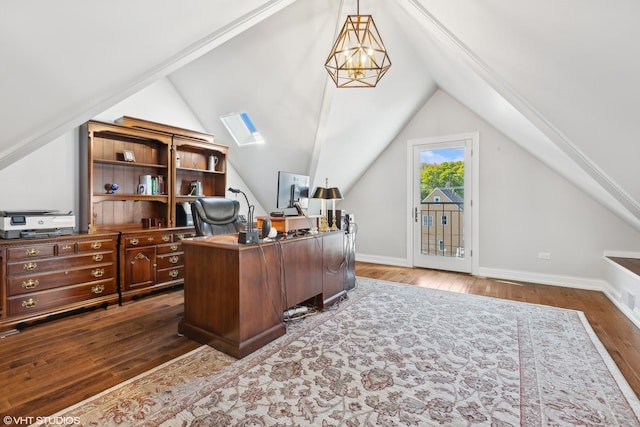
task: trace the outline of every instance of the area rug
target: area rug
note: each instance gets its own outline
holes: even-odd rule
[[[287,325],[287,334],[239,361],[206,346],[53,416],[88,426],[237,426],[256,425],[287,426],[394,426],[398,425],[495,426],[640,426],[640,403],[580,312],[478,296],[466,295],[358,277],[356,288],[335,308]]]

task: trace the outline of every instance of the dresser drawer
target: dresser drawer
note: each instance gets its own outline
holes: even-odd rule
[[[114,252],[104,252],[100,253],[89,254],[82,256],[57,257],[38,260],[25,260],[21,262],[13,262],[7,264],[7,273],[10,278],[17,275],[28,275],[37,274],[43,272],[51,272],[57,270],[64,270],[76,267],[86,266],[90,268],[92,264],[111,263],[114,261]]]
[[[183,253],[175,253],[177,254],[157,255],[156,260],[157,268],[160,269],[171,268],[176,266],[180,266],[184,265],[184,257]]]
[[[126,248],[154,245],[165,243],[172,242],[173,237],[172,233],[164,233],[162,234],[159,233],[155,234],[142,234],[138,235],[128,236],[124,238],[124,243]]]
[[[38,244],[15,247],[8,248],[7,253],[7,259],[10,261],[14,260],[33,259],[37,258],[50,257],[55,255],[55,250],[56,246],[55,242],[50,244]]]
[[[116,293],[116,284],[114,279],[109,279],[81,285],[72,286],[41,292],[12,297],[7,298],[8,315],[22,315],[40,312],[73,303],[80,302],[107,295]]]
[[[174,241],[178,241],[182,240],[186,238],[196,237],[197,236],[195,231],[190,231],[186,232],[183,232],[174,234]]]
[[[184,267],[182,265],[171,268],[156,271],[156,280],[157,284],[178,280],[184,278]]]
[[[157,245],[157,253],[160,254],[164,254],[171,253],[179,251],[182,251],[182,246],[180,242],[173,242],[173,243]]]
[[[77,247],[75,242],[62,242],[64,243],[60,243],[56,244],[56,254],[64,256],[65,255],[71,255],[75,253],[76,253],[76,249]]]
[[[52,272],[47,272],[18,277],[11,277],[7,279],[8,295],[13,296],[61,287],[111,278],[115,277],[115,269],[113,264],[104,264],[99,266]]]
[[[77,244],[79,253],[88,252],[108,251],[115,249],[115,241],[111,239],[106,240],[97,240],[79,241]]]

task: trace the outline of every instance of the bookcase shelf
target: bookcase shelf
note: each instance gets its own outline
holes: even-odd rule
[[[118,160],[113,160],[101,159],[97,158],[92,161],[97,164],[115,165],[119,166],[130,167],[142,167],[162,169],[169,169],[168,165],[134,162]]]
[[[93,197],[93,202],[96,203],[107,201],[153,201],[165,203],[168,203],[169,197],[168,195],[152,195],[130,194],[94,194]]]

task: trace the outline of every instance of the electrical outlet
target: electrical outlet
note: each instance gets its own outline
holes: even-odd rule
[[[541,259],[546,260],[550,260],[551,258],[551,254],[546,252],[539,252],[538,254],[538,258]]]

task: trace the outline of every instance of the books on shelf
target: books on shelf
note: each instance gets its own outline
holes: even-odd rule
[[[148,175],[141,175],[139,181],[138,194],[151,195],[161,195],[166,194],[165,183],[164,176],[160,175],[156,176]]]

